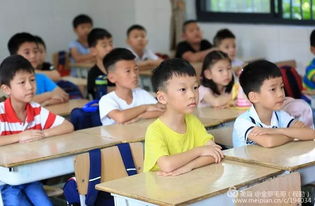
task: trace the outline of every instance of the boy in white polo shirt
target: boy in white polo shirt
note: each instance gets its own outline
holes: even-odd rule
[[[164,106],[161,104],[157,104],[157,101],[154,97],[144,90],[138,87],[138,68],[135,61],[135,57],[129,49],[116,48],[106,55],[103,61],[109,80],[116,84],[115,90],[103,96],[99,103],[100,119],[103,125],[109,125],[117,123],[122,123],[133,122],[143,118],[145,119],[158,117],[164,110]]]
[[[233,132],[233,146],[236,147],[242,146],[248,144],[257,144],[266,147],[275,147],[297,139],[302,140],[309,140],[315,138],[315,132],[313,129],[309,128],[303,123],[295,119],[285,112],[280,110],[283,104],[285,95],[283,82],[279,68],[274,64],[265,60],[259,60],[245,66],[239,81],[246,95],[253,105],[249,110],[238,117],[235,122]]]

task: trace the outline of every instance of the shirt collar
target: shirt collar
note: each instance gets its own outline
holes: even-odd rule
[[[278,119],[276,115],[276,113],[277,112],[273,111],[271,120],[271,124],[269,125],[267,125],[263,123],[262,122],[259,117],[254,107],[254,105],[252,105],[249,110],[249,116],[253,118],[256,122],[256,124],[258,124],[263,127],[266,128],[279,128],[279,124]]]
[[[7,118],[8,122],[22,122],[17,116],[15,111],[13,107],[12,108],[11,98],[7,98],[4,103],[5,113],[7,114]],[[26,111],[26,122],[30,122],[34,120],[34,114],[31,106],[28,102],[25,107]]]

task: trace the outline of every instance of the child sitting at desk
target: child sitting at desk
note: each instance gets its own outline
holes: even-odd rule
[[[259,60],[245,66],[243,71],[240,76],[240,84],[249,100],[253,105],[249,110],[238,117],[235,122],[233,132],[233,146],[236,147],[242,146],[248,144],[257,144],[266,147],[275,147],[297,139],[302,140],[310,140],[315,138],[315,130],[309,128],[303,123],[295,119],[285,112],[280,110],[283,104],[285,96],[283,82],[280,70],[276,65],[265,60]]]
[[[38,36],[34,36],[38,46],[38,66],[34,69],[36,69],[36,72],[45,74],[46,75],[51,79],[56,82],[62,79],[59,73],[54,67],[54,66],[49,63],[50,62],[45,62],[46,54],[46,47],[45,43],[42,38]]]
[[[166,111],[155,121],[148,127],[145,137],[145,149],[144,172],[153,171],[159,171],[159,175],[179,175],[191,171],[192,169],[216,162],[220,162],[223,156],[220,146],[214,143],[212,134],[208,134],[204,126],[197,117],[191,114],[197,106],[199,94],[198,89],[199,85],[195,70],[187,61],[178,58],[163,61],[153,72],[152,81],[154,89],[157,93],[157,98],[160,103],[166,106]]]
[[[146,48],[146,47],[148,43],[146,30],[143,26],[139,25],[133,25],[128,28],[127,33],[127,42],[129,46],[129,50],[136,56],[135,61],[136,61],[138,65],[140,70],[143,70],[150,69],[154,68],[160,64],[162,60],[150,50]]]
[[[304,88],[310,92],[310,94],[315,95],[315,58],[314,58],[307,67],[305,73],[304,77],[303,78],[303,84]],[[313,55],[315,55],[315,29],[311,32],[310,39],[310,50]]]
[[[32,100],[43,105],[49,105],[59,103],[67,102],[69,99],[69,95],[56,85],[52,80],[48,78],[45,74],[35,73],[36,85],[37,86],[36,90],[36,94]],[[38,46],[36,40],[33,35],[24,32],[15,34],[11,37],[8,43],[8,48],[11,55],[17,54],[22,56],[28,60],[35,69],[38,65]]]
[[[135,61],[135,57],[129,49],[116,48],[106,55],[103,61],[109,80],[110,81],[116,84],[115,90],[103,96],[99,102],[100,118],[103,125],[109,125],[117,123],[126,123],[136,121],[142,118],[155,118],[165,111],[163,105],[157,103],[156,99],[143,89],[137,88],[138,84],[138,68]]]
[[[12,55],[4,60],[0,66],[0,79],[1,89],[10,97],[0,104],[0,133],[1,131],[0,145],[5,145],[15,143],[24,143],[38,140],[52,136],[72,132],[73,128],[72,124],[66,120],[64,118],[54,114],[43,108],[37,103],[31,102],[35,94],[36,86],[34,69],[28,60],[19,55]],[[50,206],[52,205],[39,182],[34,182],[26,184],[12,186],[10,185],[2,185],[0,188],[4,205],[21,206],[31,205],[38,206]],[[12,151],[12,156],[16,151]]]
[[[199,62],[203,61],[204,57],[211,51],[212,45],[209,41],[203,39],[202,34],[198,25],[197,21],[193,20],[189,20],[183,23],[183,35],[184,41],[181,42],[177,45],[175,57],[178,58],[182,58],[190,62]]]
[[[201,85],[199,88],[199,102],[198,106],[208,106],[217,107],[221,108],[226,107],[232,104],[237,95],[237,90],[238,84],[234,84],[234,79],[231,68],[231,61],[228,56],[224,52],[220,51],[211,51],[205,58],[202,66],[201,79]]]
[[[89,33],[88,38],[88,42],[91,52],[95,55],[96,59],[96,64],[90,69],[88,73],[87,83],[87,87],[88,93],[94,98],[92,99],[96,99],[96,89],[95,80],[100,76],[106,76],[106,71],[103,62],[103,58],[113,49],[113,45],[112,36],[107,30],[99,28],[95,28]],[[107,80],[107,87],[113,87],[116,85],[111,82]]]
[[[82,14],[80,14],[73,19],[73,29],[76,35],[77,35],[77,39],[70,42],[69,47],[70,56],[70,60],[72,64],[77,63],[87,63],[94,62],[95,60],[95,56],[90,51],[88,46],[87,37],[93,26],[93,22],[91,18],[89,16]],[[75,67],[71,67],[71,76],[77,77],[79,69]]]

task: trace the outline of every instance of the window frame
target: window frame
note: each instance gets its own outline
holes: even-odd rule
[[[196,8],[197,20],[200,22],[213,22],[236,23],[245,23],[243,24],[250,23],[268,24],[299,25],[315,25],[315,20],[308,20],[286,19],[282,18],[282,0],[270,0],[271,7],[271,13],[243,13],[221,12],[214,12],[206,11],[202,8],[205,8],[204,1],[206,0],[196,0]],[[277,8],[275,8],[275,1],[277,1]]]

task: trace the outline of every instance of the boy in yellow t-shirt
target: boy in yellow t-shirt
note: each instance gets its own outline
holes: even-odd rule
[[[220,146],[214,143],[212,135],[207,133],[203,125],[198,118],[191,114],[196,107],[198,102],[198,89],[199,85],[194,68],[186,61],[182,59],[171,59],[163,62],[153,71],[152,82],[154,89],[157,93],[157,98],[160,103],[166,105],[166,111],[155,121],[148,127],[145,138],[145,151],[144,172],[151,171],[158,171],[159,175],[171,176],[183,174],[194,169],[212,163],[218,163],[224,157]]]

